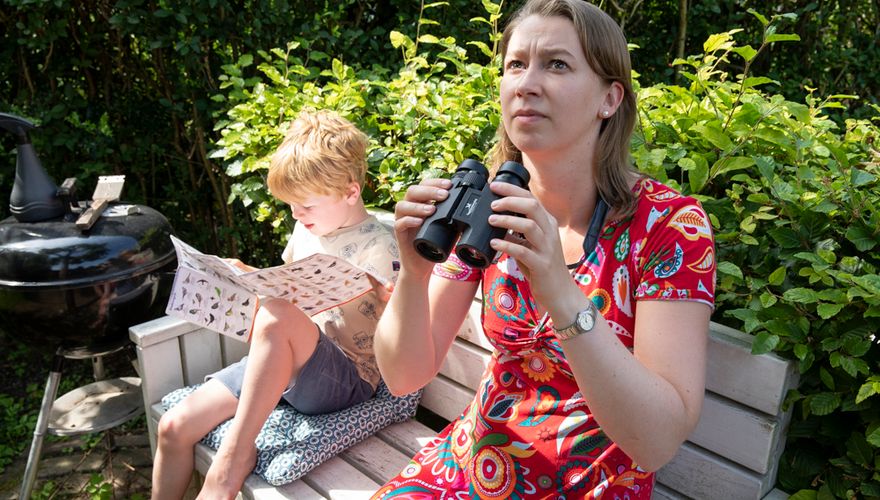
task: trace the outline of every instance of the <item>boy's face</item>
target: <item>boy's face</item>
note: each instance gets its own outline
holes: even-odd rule
[[[343,227],[351,226],[356,215],[356,204],[359,199],[359,192],[350,192],[344,195],[335,194],[327,195],[309,194],[299,201],[290,203],[293,216],[298,222],[302,224],[313,234],[317,236],[323,236]]]

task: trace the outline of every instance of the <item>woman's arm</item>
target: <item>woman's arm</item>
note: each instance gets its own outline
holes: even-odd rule
[[[584,398],[589,402],[591,411],[605,433],[645,470],[655,470],[671,460],[682,443],[696,426],[701,411],[705,385],[706,352],[711,309],[704,303],[685,301],[644,300],[637,302],[633,354],[621,343],[606,321],[598,317],[596,327],[591,331],[560,343]],[[566,312],[556,311],[559,317],[574,317],[579,309],[573,307]],[[588,299],[580,293],[586,307]],[[561,319],[556,324],[569,324]]]
[[[437,374],[450,347],[467,314],[479,282],[459,282],[433,275],[426,288],[419,280],[411,279],[402,271],[390,300],[379,322],[374,339],[374,348],[379,369],[387,386],[393,394],[400,395],[412,392],[424,386]]]
[[[420,256],[413,248],[414,236],[426,218],[435,211],[434,204],[445,199],[451,183],[448,179],[428,179],[418,185],[409,187],[404,197],[395,207],[395,219],[394,228],[400,251],[401,269],[392,295],[379,321],[374,338],[374,349],[379,369],[386,384],[393,394],[406,394],[421,388],[437,374],[449,348],[466,315],[476,289],[476,283],[457,282],[432,275],[433,263]]]

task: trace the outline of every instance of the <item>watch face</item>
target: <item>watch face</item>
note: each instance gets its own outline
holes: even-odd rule
[[[594,311],[595,310],[591,308],[578,314],[577,321],[579,328],[584,331],[588,331],[592,330],[595,320]]]

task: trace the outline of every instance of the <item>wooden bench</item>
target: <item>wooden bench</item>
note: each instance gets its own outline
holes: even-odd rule
[[[658,472],[654,498],[787,499],[783,492],[773,489],[790,413],[782,410],[782,402],[787,391],[797,385],[797,374],[794,364],[773,354],[754,356],[749,353],[750,337],[744,333],[713,323],[709,348],[706,400],[698,427],[673,460]],[[420,415],[406,422],[392,425],[316,468],[296,482],[275,488],[254,474],[248,477],[240,496],[246,499],[364,499],[403,468],[414,455],[436,432],[419,421]],[[156,425],[162,412],[160,398],[175,389],[201,382],[204,376],[238,359],[246,353],[246,345],[178,319],[163,317],[131,328],[130,336],[136,345],[151,444],[155,452]],[[425,387],[419,408],[448,421],[457,417],[471,399],[490,356],[490,346],[479,327],[480,303],[475,301],[439,375]],[[201,475],[206,472],[214,452],[199,444],[196,451],[196,469]]]

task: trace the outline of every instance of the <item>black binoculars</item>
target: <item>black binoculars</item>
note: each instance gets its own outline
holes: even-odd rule
[[[488,217],[492,214],[491,203],[500,197],[490,191],[488,182],[489,172],[484,165],[474,159],[466,159],[459,166],[453,175],[448,198],[436,205],[436,211],[424,221],[415,238],[414,245],[418,253],[429,261],[438,262],[446,261],[454,245],[456,254],[464,263],[476,268],[485,268],[493,261],[496,251],[490,247],[490,241],[495,238],[502,238],[507,231],[503,228],[493,227],[488,224]],[[531,176],[522,164],[512,161],[507,161],[502,164],[493,181],[510,183],[526,189]]]

